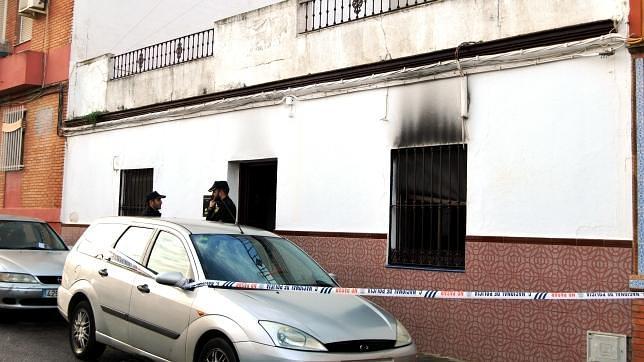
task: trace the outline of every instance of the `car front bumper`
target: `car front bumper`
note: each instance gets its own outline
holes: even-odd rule
[[[0,309],[52,309],[57,307],[56,301],[56,297],[45,297],[46,290],[57,290],[60,285],[48,284],[7,283],[0,283]]]
[[[270,362],[285,361],[301,361],[305,362],[318,361],[322,362],[331,361],[361,361],[384,362],[399,362],[416,361],[416,348],[415,344],[393,349],[374,352],[358,353],[336,353],[299,351],[275,347],[253,342],[239,342],[234,344],[240,360],[243,361]]]

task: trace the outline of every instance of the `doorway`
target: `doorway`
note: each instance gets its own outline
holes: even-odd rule
[[[271,231],[275,229],[276,203],[277,167],[277,160],[263,160],[259,161],[240,162],[239,167],[239,223]]]

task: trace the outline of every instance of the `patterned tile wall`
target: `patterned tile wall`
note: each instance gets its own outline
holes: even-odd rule
[[[547,291],[627,291],[631,266],[631,248],[518,244],[504,243],[477,242],[471,237],[466,244],[466,272],[447,272],[386,268],[386,240],[376,239],[288,236],[317,260],[329,271],[338,274],[341,285],[349,287],[375,287],[462,290]],[[420,351],[440,354],[470,361],[585,361],[586,349],[586,330],[593,330],[631,335],[631,310],[629,301],[592,301],[584,302],[562,301],[447,301],[373,298],[376,302],[389,310],[406,325],[415,338]]]

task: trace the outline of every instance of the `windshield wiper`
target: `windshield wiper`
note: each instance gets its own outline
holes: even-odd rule
[[[52,249],[36,247],[24,247],[20,248],[10,248],[13,250],[52,250]]]

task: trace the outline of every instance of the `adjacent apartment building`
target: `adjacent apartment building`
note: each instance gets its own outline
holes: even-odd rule
[[[634,121],[641,122],[641,59],[637,38],[641,36],[640,0],[479,0],[283,0],[262,8],[216,21],[202,30],[136,49],[72,60],[69,103],[62,133],[67,137],[61,222],[80,231],[95,218],[108,215],[130,215],[140,213],[144,194],[154,189],[168,196],[161,210],[166,217],[202,217],[204,197],[213,180],[228,179],[240,222],[272,230],[295,241],[347,286],[490,291],[625,291],[637,287],[638,233],[638,178]],[[603,354],[603,358],[644,358],[639,304],[626,301],[548,302],[389,299],[374,299],[395,314],[410,329],[420,350],[468,360],[553,360],[580,361]],[[74,24],[88,24],[91,10],[75,17]]]
[[[2,124],[0,144],[0,213],[35,217],[47,220],[56,230],[61,231],[61,206],[63,177],[64,139],[61,134],[66,111],[67,83],[68,78],[73,4],[73,0],[0,0],[0,117]]]

